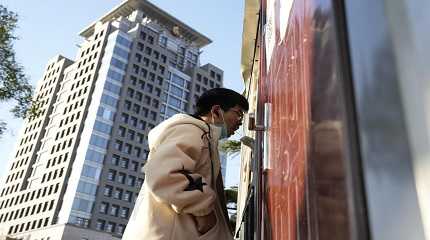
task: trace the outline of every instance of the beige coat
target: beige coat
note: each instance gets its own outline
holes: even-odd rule
[[[123,236],[123,240],[233,240],[232,234],[228,224],[228,219],[224,196],[218,151],[218,133],[204,122],[186,114],[177,114],[159,125],[149,133],[149,142],[150,152],[147,162],[144,167],[145,181],[137,199],[135,207]],[[214,210],[217,218],[217,224],[202,236],[198,233],[195,221],[193,216],[203,216],[208,214]]]

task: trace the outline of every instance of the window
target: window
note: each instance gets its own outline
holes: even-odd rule
[[[95,121],[94,130],[95,130],[102,133],[109,134],[110,134],[112,130],[112,126],[109,124],[104,123],[97,120]]]
[[[114,58],[112,58],[111,62],[111,66],[112,65],[124,71],[126,70],[126,63],[122,62],[121,60]]]
[[[120,156],[113,154],[115,155],[112,155],[111,161],[112,165],[116,165],[117,166],[119,164]]]
[[[141,55],[137,53],[135,55],[135,61],[137,62],[141,62],[142,60],[142,55]]]
[[[103,107],[99,107],[97,114],[97,116],[102,118],[106,120],[113,121],[115,114],[115,112],[111,110],[107,109]]]
[[[129,115],[125,113],[122,113],[121,116],[121,121],[124,123],[128,123]]]
[[[114,232],[115,230],[115,228],[116,224],[112,222],[108,222],[108,224],[106,226],[106,232]]]
[[[167,45],[167,37],[165,36],[161,36],[159,40],[160,45],[164,47],[168,46]]]
[[[74,202],[73,203],[72,209],[75,210],[90,213],[92,208],[93,202],[91,201],[79,198],[75,198]]]
[[[123,76],[122,74],[115,71],[111,69],[109,69],[108,74],[108,78],[109,78],[118,82],[122,82],[123,80]]]
[[[147,96],[144,97],[144,102],[149,105],[151,101],[151,97]]]
[[[103,195],[107,197],[110,197],[112,194],[113,187],[108,185],[106,185],[103,192]]]
[[[105,155],[96,151],[89,149],[86,154],[86,155],[85,159],[91,161],[99,163],[103,163]]]
[[[119,140],[116,140],[114,145],[114,149],[119,150],[117,151],[121,151],[122,150],[123,142]]]
[[[184,86],[185,82],[186,81],[182,78],[174,74],[172,74],[171,77],[172,82],[182,87]]]
[[[100,174],[100,170],[97,168],[90,166],[84,163],[81,175],[86,177],[94,179],[98,179]]]
[[[121,224],[119,224],[117,228],[117,231],[116,232],[121,235],[123,234],[125,229],[125,225]]]
[[[172,94],[180,98],[182,98],[183,91],[180,88],[173,85],[171,85],[170,92]]]
[[[170,96],[168,102],[171,106],[173,106],[177,108],[180,108],[181,106],[181,100],[178,99],[172,96]]]
[[[122,160],[121,158],[120,165],[121,167],[127,169],[128,168],[128,164],[129,160],[130,159],[124,158]]]
[[[100,219],[98,219],[96,223],[96,229],[100,231],[104,230],[105,225],[105,221]]]
[[[93,134],[91,137],[90,142],[90,144],[101,148],[106,148],[108,145],[108,140],[103,137],[96,135]]]
[[[126,201],[131,202],[131,201],[133,194],[131,191],[126,191],[124,194],[123,200]]]
[[[141,113],[140,112],[140,106],[137,104],[133,104],[133,106],[132,111],[137,114]]]
[[[133,98],[135,91],[133,89],[129,88],[127,90],[127,96],[131,98]]]
[[[139,129],[144,130],[145,130],[146,126],[146,122],[142,120],[139,121],[139,127],[138,125]]]
[[[113,53],[127,60],[128,60],[129,54],[128,52],[118,47],[115,47],[113,51]]]
[[[147,33],[146,35],[146,33],[142,31],[141,33],[140,31],[140,37],[142,40],[146,40]]]
[[[153,111],[151,111],[150,115],[152,120],[155,121],[156,119],[157,113]]]
[[[101,102],[105,104],[113,107],[116,108],[118,100],[115,98],[111,96],[103,94],[101,98]]]
[[[90,195],[94,195],[96,194],[97,186],[94,184],[82,181],[81,179],[79,182],[77,191],[81,193],[84,193]]]
[[[109,83],[111,82],[106,82],[104,88],[105,89],[110,92],[115,94],[118,95],[120,94],[121,87],[115,84]]]
[[[131,102],[127,100],[124,102],[124,109],[129,110],[131,109]]]
[[[109,214],[113,216],[117,216],[118,215],[118,211],[119,207],[118,205],[112,205],[110,210],[109,213]]]
[[[120,213],[120,217],[123,218],[127,218],[129,214],[129,208],[123,207],[122,206]]]
[[[118,35],[117,38],[117,43],[128,48],[130,47],[132,42],[129,40],[125,38],[120,35]]]
[[[114,181],[116,176],[116,171],[111,169],[108,171],[107,179],[111,181]]]
[[[138,170],[139,163],[135,161],[132,161],[131,164],[131,168],[132,170],[137,172]]]
[[[133,141],[135,137],[135,131],[131,130],[128,130],[127,135],[127,137],[128,139]]]
[[[126,132],[126,128],[122,126],[119,126],[118,129],[118,135],[122,137],[125,137]]]
[[[131,117],[130,122],[130,124],[134,127],[138,126],[137,125],[138,119],[135,117]]]
[[[139,187],[141,187],[143,183],[143,179],[142,178],[138,178],[137,182],[135,183],[137,183],[137,187],[141,188]]]
[[[120,199],[122,198],[123,190],[118,188],[116,188],[113,194],[113,197],[116,199]]]
[[[100,204],[99,211],[101,213],[102,213],[106,214],[109,206],[109,204],[105,202],[103,202]]]
[[[151,84],[147,84],[146,87],[146,92],[151,93],[153,92],[153,86]]]
[[[140,73],[139,72],[139,66],[134,64],[133,67],[133,72],[136,74]]]
[[[132,176],[128,176],[127,181],[127,185],[133,187],[134,187],[135,182],[136,178],[137,177]]]
[[[151,44],[155,43],[154,42],[154,37],[152,36],[148,36],[148,42]]]
[[[125,184],[123,183],[125,183],[126,175],[125,173],[119,173],[118,175],[118,179],[117,179],[119,183]]]

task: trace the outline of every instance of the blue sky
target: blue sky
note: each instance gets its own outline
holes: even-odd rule
[[[41,78],[45,65],[49,59],[58,54],[74,59],[78,49],[76,45],[82,42],[78,35],[80,31],[119,4],[122,0],[75,0],[71,1],[59,0],[30,1],[26,0],[2,0],[1,4],[20,15],[16,34],[20,39],[14,43],[17,55],[17,59],[23,66],[33,85]],[[244,0],[214,0],[210,1],[196,0],[150,0],[153,3],[207,36],[214,42],[203,49],[201,60],[202,65],[209,62],[224,70],[224,86],[242,92],[243,85],[240,73],[240,64],[241,42]],[[12,156],[22,123],[20,119],[14,119],[8,111],[10,103],[1,103],[0,108],[0,119],[7,120],[9,129],[0,140],[0,178],[7,173],[7,164]],[[238,172],[227,171],[231,182],[237,182]],[[237,159],[229,163],[229,170],[238,169],[239,164]]]

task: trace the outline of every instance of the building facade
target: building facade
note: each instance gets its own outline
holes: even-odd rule
[[[184,112],[193,113],[196,99],[203,91],[223,85],[223,71],[212,64],[201,65],[199,59],[200,49],[212,42],[208,38],[146,0],[127,0],[79,33],[84,38],[74,61],[59,55],[48,62],[43,79],[39,80],[35,98],[43,104],[40,115],[26,120],[16,148],[16,153],[9,166],[9,172],[0,186],[0,234],[22,239],[117,239],[121,237],[144,179],[141,169],[148,154],[147,134],[159,122],[177,113]]]

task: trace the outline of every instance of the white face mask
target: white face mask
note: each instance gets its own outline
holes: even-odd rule
[[[222,139],[227,138],[229,137],[228,130],[227,126],[224,119],[224,112],[221,108],[221,115],[223,122],[221,123],[215,123],[214,117],[212,115],[212,124],[211,124],[217,132],[216,131],[216,136],[218,136],[218,139]]]

